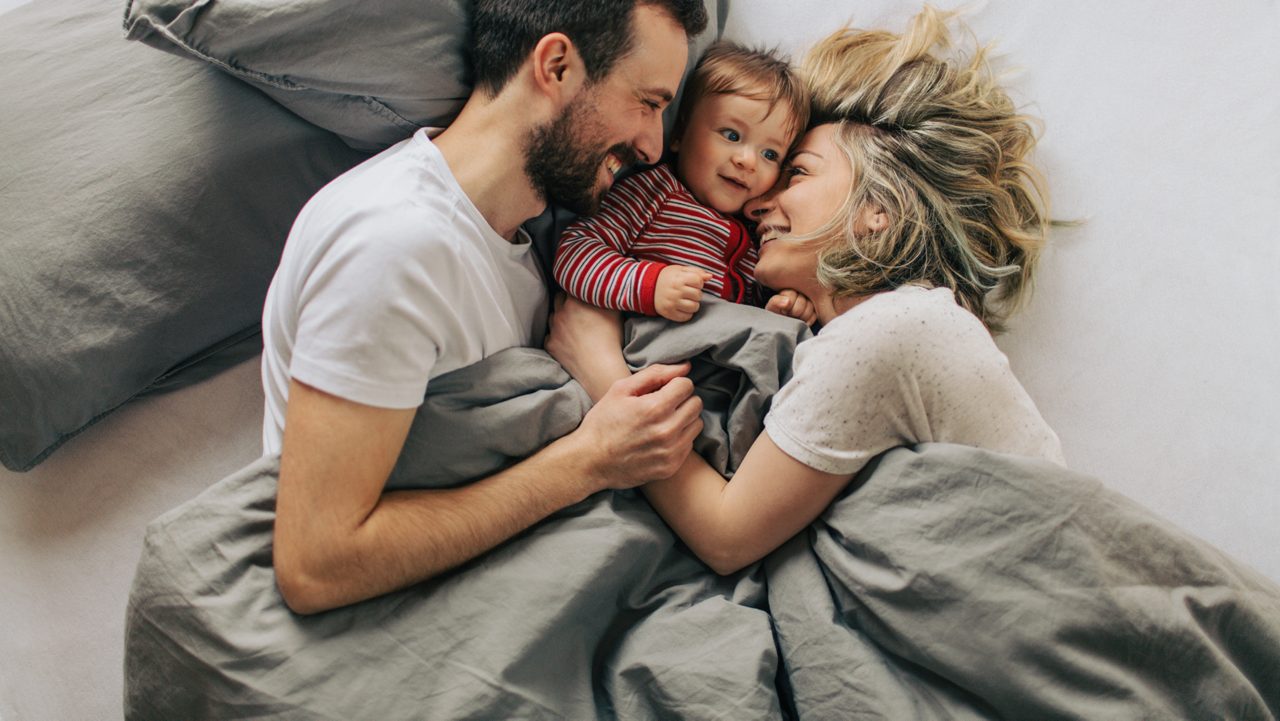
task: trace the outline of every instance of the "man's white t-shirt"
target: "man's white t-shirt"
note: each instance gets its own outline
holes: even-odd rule
[[[960,307],[949,289],[908,285],[869,298],[831,321],[817,336],[798,345],[794,360],[794,374],[775,397],[764,423],[771,439],[785,453],[812,468],[834,474],[853,474],[874,456],[895,446],[929,442],[956,443],[999,452],[1043,458],[1065,466],[1060,442],[1010,368],[1008,361],[977,317]]]
[[[280,453],[290,378],[331,394],[366,405],[397,409],[415,408],[422,403],[429,379],[478,361],[505,348],[541,344],[548,306],[546,287],[528,236],[521,231],[514,244],[496,233],[462,190],[425,129],[356,167],[325,186],[307,203],[294,223],[266,300],[263,319],[264,453]]]

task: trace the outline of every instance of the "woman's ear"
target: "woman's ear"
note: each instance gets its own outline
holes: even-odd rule
[[[889,218],[887,213],[881,206],[869,204],[863,207],[859,213],[858,224],[867,232],[874,233],[882,231],[889,227]]]

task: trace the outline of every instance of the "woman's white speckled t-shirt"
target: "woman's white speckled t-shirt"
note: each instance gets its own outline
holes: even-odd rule
[[[1059,440],[1010,369],[1009,363],[979,319],[956,303],[950,289],[904,286],[869,298],[828,323],[817,336],[797,346],[793,378],[779,391],[764,423],[772,441],[787,454],[811,468],[835,474],[854,474],[870,459],[891,447],[926,442],[957,443],[999,452],[1038,457],[1065,465]]]

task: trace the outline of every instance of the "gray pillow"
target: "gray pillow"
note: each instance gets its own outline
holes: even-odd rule
[[[122,403],[171,376],[170,372],[238,340],[252,345],[266,291],[292,221],[306,200],[324,183],[365,157],[326,131],[302,121],[253,88],[215,70],[121,40],[116,0],[37,0],[0,17],[0,231],[0,461],[12,470],[27,470],[72,435]]]
[[[257,87],[300,116],[343,137],[352,147],[369,150],[383,149],[423,126],[444,127],[456,116],[470,92],[466,47],[466,0],[292,0],[283,3],[248,0],[128,0],[124,21],[127,37],[176,54],[203,60]],[[709,21],[707,30],[692,43],[689,66],[720,33],[725,15],[718,0],[705,0]]]
[[[129,0],[124,22],[128,37],[177,54],[202,59],[260,89],[303,118],[342,136],[353,147],[378,150],[409,136],[418,126],[447,126],[470,94],[466,56],[466,9],[463,0],[299,0],[265,3],[259,0]]]

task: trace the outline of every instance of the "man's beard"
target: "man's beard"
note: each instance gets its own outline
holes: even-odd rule
[[[548,124],[534,129],[525,156],[525,171],[544,201],[551,200],[580,215],[594,213],[599,207],[603,192],[600,188],[599,174],[607,155],[612,153],[621,160],[623,168],[637,161],[637,153],[629,144],[621,143],[607,149],[598,149],[606,132],[598,118],[596,106],[593,99],[580,97],[561,112],[560,116]]]

